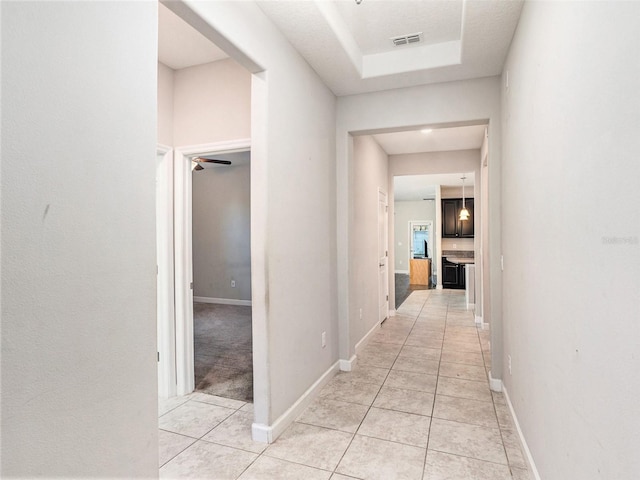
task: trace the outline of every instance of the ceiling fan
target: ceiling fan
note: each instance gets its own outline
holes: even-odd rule
[[[233,163],[232,162],[228,160],[212,159],[200,157],[197,157],[192,160],[198,164],[194,167],[194,170],[199,171],[203,170],[205,168],[199,163],[213,163],[223,165],[230,165]]]

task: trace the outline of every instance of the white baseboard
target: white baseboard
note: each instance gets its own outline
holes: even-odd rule
[[[339,363],[340,371],[348,371],[346,372],[352,371],[355,367],[357,363],[357,357],[358,356],[354,355],[348,360],[342,360],[344,359],[339,360]]]
[[[503,384],[501,379],[497,379],[493,378],[490,371],[489,370],[488,376],[490,389],[495,392],[502,392],[503,390]]]
[[[389,317],[397,316],[396,315],[397,313],[395,309],[391,310],[389,310]]]
[[[370,330],[355,346],[355,353],[356,355],[369,343],[371,339],[379,329],[381,325],[380,321],[376,323]]]
[[[508,393],[507,389],[503,385],[503,391],[505,398],[506,402],[508,406],[513,419],[519,437],[527,459],[529,470],[533,475],[535,480],[541,480],[541,479],[530,450],[527,443],[520,426]]]
[[[409,272],[408,270],[395,270],[395,273],[398,274],[407,274],[408,276]]]
[[[194,296],[192,301],[199,303],[222,304],[228,305],[247,306],[252,306],[251,300],[226,299],[222,298],[214,298],[210,297]]]
[[[291,423],[293,423],[304,410],[318,395],[322,389],[335,375],[339,370],[339,362],[336,362],[310,387],[302,394],[294,404],[269,426],[269,425],[254,423],[252,425],[252,437],[254,441],[265,443],[273,443]]]
[[[443,289],[443,285],[439,284],[437,285],[436,286],[436,290],[441,290]]]

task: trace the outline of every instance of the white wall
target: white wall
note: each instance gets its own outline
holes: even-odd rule
[[[251,166],[252,298],[254,339],[265,339],[259,343],[254,342],[254,382],[256,423],[266,428],[273,425],[316,380],[338,360],[338,339],[336,289],[336,236],[335,97],[254,2],[200,2],[188,0],[184,4],[168,3],[169,7],[180,14],[252,72],[251,119],[252,159]],[[328,343],[326,349],[321,347],[321,333],[327,331]],[[176,143],[194,141],[181,137]]]
[[[236,166],[207,168],[200,171],[194,171],[192,175],[193,184],[193,215],[192,219],[193,231],[193,264],[194,296],[229,299],[251,300],[250,203],[250,164]],[[235,280],[236,286],[231,288],[231,280]]]
[[[356,320],[352,323],[350,334],[352,338],[362,339],[379,320],[378,270],[378,189],[387,194],[387,200],[389,204],[388,181],[388,157],[386,153],[371,136],[354,136],[353,140],[354,162],[354,217],[351,226],[351,274],[354,287],[351,292],[352,317]],[[391,268],[392,262],[388,261],[389,276],[394,277]],[[362,318],[360,316],[359,309],[362,309]]]
[[[491,164],[489,187],[492,193],[489,208],[490,248],[491,252],[500,252],[500,177],[500,114],[499,77],[486,78],[444,83],[340,97],[338,101],[336,139],[337,146],[338,240],[338,308],[341,332],[340,339],[340,358],[349,359],[358,340],[349,337],[349,324],[356,320],[350,315],[354,310],[349,303],[350,295],[349,271],[351,267],[349,257],[349,224],[353,214],[354,203],[353,184],[353,161],[349,138],[350,132],[370,133],[420,127],[425,125],[440,126],[467,122],[478,123],[488,121]],[[501,308],[492,310],[492,368],[497,379],[502,375],[501,326]],[[500,256],[496,253],[492,258],[490,281],[490,303],[501,305],[501,274],[499,262],[493,261]]]
[[[208,169],[193,174],[192,212],[193,236],[193,268],[194,296],[243,300],[251,300],[250,203],[250,166]],[[185,146],[207,144],[249,138],[251,134],[251,73],[232,59],[218,61],[177,70],[173,73],[173,137],[175,146]],[[231,279],[236,280],[236,288],[231,287]]]
[[[173,112],[174,131],[173,129],[174,146],[196,145],[251,137],[251,74],[231,58],[174,71]]]
[[[173,93],[174,87],[174,72],[170,67],[158,62],[158,108],[158,143],[167,146],[173,146],[173,131],[174,125],[173,121],[174,97]]]
[[[633,2],[526,2],[503,75],[503,143],[504,353],[512,357],[512,374],[506,372],[503,379],[541,477],[547,480],[574,479],[631,479],[640,477],[638,402],[640,391],[638,368],[638,340],[640,336],[640,262],[638,205],[640,98],[638,91],[640,30],[640,4]]]
[[[157,476],[157,437],[155,191],[157,32],[157,6],[151,2],[112,3],[102,2],[2,2],[2,181],[1,185],[2,459],[0,477],[116,478],[151,478]]]
[[[435,200],[422,200],[420,201],[395,201],[393,206],[394,242],[394,263],[396,271],[409,271],[409,253],[410,243],[409,222],[416,220],[431,220],[433,225],[432,234],[435,237],[429,240],[429,245],[434,256],[436,252],[435,236],[436,232],[435,226],[436,218],[436,204]]]

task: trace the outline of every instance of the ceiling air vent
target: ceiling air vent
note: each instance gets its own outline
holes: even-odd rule
[[[422,41],[422,32],[419,33],[404,35],[391,38],[391,40],[395,46],[399,46],[413,44],[418,43]]]

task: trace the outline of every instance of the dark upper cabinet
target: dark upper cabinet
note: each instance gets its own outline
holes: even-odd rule
[[[469,198],[465,200],[465,205],[470,215],[468,219],[463,221],[459,219],[459,214],[462,208],[462,199],[442,199],[442,238],[474,238],[474,198]]]
[[[447,238],[456,237],[458,232],[458,216],[459,212],[458,207],[458,201],[454,199],[450,200],[442,200],[442,237]]]

